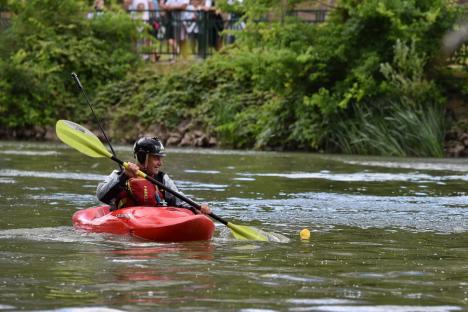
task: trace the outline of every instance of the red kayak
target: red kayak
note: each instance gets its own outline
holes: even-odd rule
[[[192,211],[183,208],[167,207],[143,207],[139,206],[120,209],[112,212],[109,210],[109,206],[98,206],[77,211],[72,218],[73,224],[77,228],[92,232],[118,234],[126,234],[152,241],[165,242],[194,241],[211,239],[215,228],[214,224],[209,218],[202,214],[195,215]]]

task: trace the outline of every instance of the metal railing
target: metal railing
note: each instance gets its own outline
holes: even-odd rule
[[[213,10],[209,11],[189,10],[179,11],[149,10],[139,11],[131,10],[127,12],[135,19],[140,18],[149,24],[148,31],[136,44],[137,51],[145,60],[156,61],[171,61],[177,58],[192,59],[205,59],[223,46],[234,43],[236,39],[233,31],[240,31],[245,27],[245,23],[236,15],[231,13],[219,14]],[[328,11],[324,10],[299,10],[287,12],[287,15],[297,17],[305,22],[317,23],[325,21]],[[10,13],[0,11],[0,32],[10,26]],[[100,14],[99,12],[90,12],[87,16],[91,18]],[[264,21],[268,21],[267,17]]]
[[[198,58],[203,59],[212,54],[224,44],[234,42],[235,38],[228,35],[224,35],[223,31],[230,29],[242,29],[243,23],[237,18],[233,17],[227,18],[213,11],[194,11],[190,10],[169,12],[156,10],[157,11],[129,11],[129,14],[142,19],[149,24],[149,29],[150,39],[140,39],[137,45],[138,52],[146,59],[154,61],[174,60],[177,58]]]
[[[160,61],[175,60],[176,58],[191,59],[198,58],[203,59],[211,55],[225,45],[234,43],[236,39],[233,31],[240,31],[245,27],[245,23],[237,16],[233,14],[219,14],[213,11],[196,11],[190,10],[169,12],[160,10],[146,11],[136,11],[132,10],[128,13],[147,21],[150,26],[150,33],[152,36],[152,40],[140,40],[137,45],[137,49],[144,59],[155,61]],[[305,22],[314,23],[319,23],[325,21],[328,11],[324,10],[300,10],[288,12],[288,15],[297,17]]]
[[[149,32],[145,39],[138,40],[136,47],[139,53],[144,59],[152,61],[171,61],[177,58],[190,59],[205,59],[223,46],[234,43],[236,39],[234,33],[229,30],[242,30],[245,26],[244,22],[237,16],[233,14],[219,14],[214,11],[193,11],[189,10],[168,12],[161,10],[153,11],[127,11],[134,18],[141,18],[146,17],[145,21],[149,24]],[[329,10],[294,10],[288,12],[287,16],[294,16],[306,23],[321,23],[326,20]],[[447,59],[450,64],[468,65],[468,45],[464,44]],[[10,26],[11,13],[0,10],[0,31],[4,30]],[[464,12],[468,12],[467,7]],[[267,17],[264,21],[268,21]]]
[[[320,23],[325,22],[329,12],[328,10],[318,9],[311,9],[307,10],[297,10],[289,11],[288,14],[290,16],[294,16],[298,17],[301,21],[311,23]]]
[[[10,14],[9,12],[1,11],[0,9],[0,31],[2,31],[6,29],[9,26],[10,22]]]

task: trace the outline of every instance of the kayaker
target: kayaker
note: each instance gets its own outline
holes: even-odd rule
[[[112,210],[133,206],[168,206],[183,207],[189,209],[197,213],[198,211],[170,193],[158,188],[156,185],[145,179],[137,176],[137,171],[140,170],[151,176],[169,188],[180,193],[172,179],[164,172],[160,170],[163,163],[163,159],[166,155],[164,147],[159,138],[142,137],[135,142],[133,149],[136,164],[129,162],[128,168],[121,170],[115,170],[102,182],[97,187],[96,195],[100,201],[110,205]],[[201,204],[201,212],[205,214],[211,213],[211,210],[207,204]]]

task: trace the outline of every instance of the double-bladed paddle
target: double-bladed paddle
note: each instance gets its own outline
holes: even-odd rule
[[[128,163],[122,161],[107,150],[99,139],[92,132],[80,125],[70,121],[64,120],[59,120],[56,125],[56,132],[59,139],[64,143],[84,154],[88,156],[98,158],[102,157],[109,158],[125,168],[128,168]],[[229,228],[236,239],[245,240],[250,240],[269,241],[268,237],[258,230],[248,226],[237,225],[227,221],[211,212],[209,216],[214,219],[225,225]],[[153,183],[168,192],[199,210],[202,209],[200,205],[183,195],[167,187],[166,186],[145,173],[139,170],[137,174]]]

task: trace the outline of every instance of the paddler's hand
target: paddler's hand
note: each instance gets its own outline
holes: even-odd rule
[[[125,168],[125,173],[129,178],[133,178],[137,177],[137,173],[139,169],[138,165],[134,164],[135,163],[127,162],[128,166],[129,167]]]
[[[204,203],[200,205],[200,207],[201,205],[200,210],[202,213],[207,215],[211,213],[211,209],[209,208],[208,204]]]

